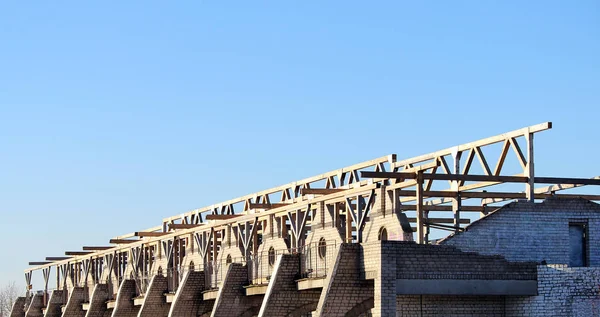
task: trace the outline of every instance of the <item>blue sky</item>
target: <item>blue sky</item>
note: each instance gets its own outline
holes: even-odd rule
[[[589,177],[600,174],[597,167],[600,105],[600,3],[596,1],[395,1],[374,3],[343,1],[154,2],[146,1],[108,2],[35,2],[1,2],[0,7],[0,216],[3,259],[0,263],[0,285],[13,280],[24,286],[23,271],[27,263],[88,245],[105,245],[110,237],[158,225],[164,217],[391,153],[405,158],[541,122],[553,120],[555,128],[536,137],[537,175]]]

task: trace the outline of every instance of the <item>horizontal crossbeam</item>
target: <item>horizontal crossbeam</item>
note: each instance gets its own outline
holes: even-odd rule
[[[77,256],[90,254],[95,253],[92,251],[67,251],[66,250],[65,255]]]
[[[119,239],[111,239],[110,238],[109,243],[114,244],[126,244],[138,242],[141,240],[137,240]]]

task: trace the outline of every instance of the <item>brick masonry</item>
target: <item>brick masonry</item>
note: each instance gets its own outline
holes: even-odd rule
[[[106,284],[96,284],[92,293],[89,308],[85,316],[88,317],[109,317],[112,315],[113,309],[108,309],[106,303],[109,297],[109,286]]]
[[[546,199],[543,203],[513,202],[471,224],[466,231],[447,238],[440,244],[453,245],[463,250],[477,252],[483,254],[500,254],[510,261],[531,261],[540,262],[545,261],[549,264],[567,264],[569,257],[569,222],[579,221],[588,222],[588,236],[589,250],[594,251],[589,253],[590,266],[600,266],[600,233],[600,205],[583,199]]]
[[[25,310],[26,298],[24,297],[20,297],[16,298],[12,308],[11,311],[10,317],[24,317],[25,315]]]
[[[31,301],[25,315],[27,317],[39,317],[43,316],[42,310],[43,306],[43,295],[38,294],[34,294],[32,297]]]
[[[320,204],[309,229],[305,243],[316,245],[322,238],[328,242],[327,254],[333,256],[335,264],[328,266],[323,290],[315,306],[312,294],[303,299],[302,291],[295,290],[295,272],[299,274],[297,256],[288,253],[278,260],[275,268],[262,265],[260,275],[270,277],[266,296],[260,295],[246,296],[244,288],[254,276],[243,263],[225,264],[227,254],[235,258],[242,255],[233,235],[232,243],[223,245],[217,262],[221,263],[218,300],[202,301],[202,294],[209,286],[203,272],[192,271],[185,275],[169,311],[170,316],[250,316],[258,314],[262,304],[262,316],[298,315],[315,309],[313,316],[570,316],[600,316],[600,205],[581,199],[550,199],[536,204],[525,202],[511,203],[475,222],[462,233],[452,235],[435,245],[420,245],[407,241],[378,241],[381,228],[388,230],[388,240],[409,240],[403,213],[393,211],[391,199],[376,199],[363,233],[363,244],[345,244],[345,231],[329,205]],[[527,281],[528,285],[538,286],[536,296],[450,295],[422,295],[403,290],[402,285],[413,285],[415,280],[478,281]],[[110,291],[105,283],[95,286],[87,317],[126,316],[165,316],[166,301],[159,287],[148,291],[143,310],[138,314],[132,300],[136,293],[134,280],[125,280],[119,290],[114,313],[105,307]],[[569,268],[569,226],[570,222],[587,223],[588,262],[591,267]],[[258,254],[265,254],[270,248],[287,250],[289,242],[279,238],[280,224],[273,228],[266,226]],[[189,243],[184,265],[204,263],[196,248]],[[35,294],[28,308],[27,316],[41,316],[42,297]],[[166,266],[166,257],[159,255],[155,267]],[[49,314],[55,312],[56,303],[51,299]],[[382,198],[386,191],[378,191],[377,196]],[[333,240],[336,249],[328,247]],[[70,298],[75,298],[76,287]],[[118,281],[113,273],[112,282]]]
[[[507,297],[506,302],[506,316],[557,316],[561,317],[574,316],[580,317],[595,316],[600,316],[600,268],[596,267],[579,267],[575,268],[564,265],[540,265],[538,268],[538,296],[520,297]]]
[[[424,317],[435,316],[458,317],[506,317],[504,307],[504,296],[443,296],[409,295],[407,296],[397,296],[396,301],[396,311],[395,316],[399,317],[410,316],[417,316]],[[395,315],[386,315],[390,317]]]
[[[168,291],[168,287],[167,278],[162,275],[155,275],[152,279],[149,286],[144,298],[143,303],[138,313],[138,317],[167,317],[169,312],[170,307],[170,303],[166,303],[166,298],[164,294]]]
[[[341,244],[338,250],[336,263],[332,268],[325,281],[324,288],[321,294],[316,312],[316,316],[358,316],[367,311],[373,307],[373,298],[374,294],[372,281],[366,281],[361,278],[361,267],[360,262],[361,246],[358,244]],[[351,315],[346,314],[352,311]]]
[[[321,293],[321,289],[313,289],[298,291],[296,280],[299,269],[299,263],[300,259],[299,255],[283,254],[276,260],[274,272],[263,300],[258,317],[277,317],[306,315],[316,309]]]
[[[264,296],[257,295],[255,296],[246,296],[243,286],[248,284],[248,268],[239,263],[233,263],[227,266],[225,278],[219,290],[217,298],[215,301],[211,317],[218,317],[241,316],[254,316],[258,313]]]
[[[81,287],[76,287],[71,290],[65,309],[65,310],[62,316],[65,317],[84,317],[87,312],[82,309],[82,304],[87,301],[87,296],[88,292],[85,288]]]
[[[137,317],[141,306],[135,306],[133,300],[136,295],[136,284],[135,280],[124,279],[121,284],[118,292],[112,317]]]
[[[61,290],[53,290],[49,298],[45,314],[44,312],[44,317],[60,317],[62,314],[61,307],[65,302],[64,298],[67,291]]]
[[[201,316],[211,312],[214,304],[214,300],[204,301],[203,299],[202,292],[206,290],[205,277],[205,271],[189,271],[184,277],[172,303],[170,309],[168,316],[177,317],[190,317]]]

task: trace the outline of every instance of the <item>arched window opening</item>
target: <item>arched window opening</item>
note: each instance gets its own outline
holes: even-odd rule
[[[323,259],[326,257],[327,248],[326,241],[323,237],[321,238],[320,238],[318,246],[318,253],[320,258]]]
[[[378,240],[383,241],[387,241],[388,239],[387,229],[385,227],[381,227],[379,231],[378,238]]]

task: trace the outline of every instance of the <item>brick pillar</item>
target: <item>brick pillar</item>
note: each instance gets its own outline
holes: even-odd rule
[[[299,272],[299,255],[283,254],[277,259],[273,273],[266,293],[263,300],[258,316],[263,317],[296,316],[308,313],[315,310],[317,306],[321,292],[321,290],[317,289],[298,291],[297,288],[296,276]]]
[[[320,297],[316,312],[316,316],[358,316],[373,307],[373,283],[365,280],[361,278],[360,256],[361,252],[361,246],[357,244],[344,243],[340,245],[335,264],[325,280],[325,285]]]
[[[167,316],[170,308],[170,303],[166,303],[166,298],[164,294],[168,292],[168,285],[167,278],[161,275],[155,275],[152,279],[148,288],[145,295],[144,300],[139,312],[138,317]]]
[[[256,295],[254,296],[246,296],[243,286],[248,283],[248,268],[239,263],[232,263],[227,268],[227,272],[223,282],[219,290],[217,298],[214,305],[211,317],[247,316],[252,316],[258,313],[262,302],[263,296]]]
[[[25,315],[25,310],[26,298],[24,297],[18,297],[13,304],[13,306],[11,310],[10,317],[24,317]]]
[[[28,308],[25,315],[27,317],[42,317],[43,315],[42,311],[43,305],[43,295],[34,294],[32,298]]]
[[[109,289],[108,284],[96,284],[92,293],[89,307],[85,317],[109,317],[112,315],[113,309],[107,309],[107,305],[106,303],[109,297]]]
[[[45,317],[60,317],[62,314],[61,306],[64,304],[64,298],[63,293],[66,291],[60,290],[53,290],[50,295],[44,316]]]
[[[374,254],[380,254],[379,258],[380,266],[376,273],[374,284],[374,307],[372,311],[372,317],[396,316],[396,272],[397,266],[396,259],[395,246],[393,242],[381,241],[381,242],[373,244],[367,247],[375,248],[379,248],[379,252],[374,252]]]
[[[202,292],[206,290],[205,275],[205,271],[188,271],[184,276],[171,305],[168,316],[179,317],[196,317],[211,312],[214,304],[214,300],[203,301],[203,297]]]
[[[87,301],[87,290],[82,287],[76,287],[71,290],[68,301],[65,307],[65,310],[62,316],[65,317],[84,317],[86,313],[82,308],[82,304]]]
[[[135,280],[124,279],[121,284],[116,298],[114,310],[111,317],[137,317],[140,307],[134,305],[133,298],[136,297],[136,284]]]

